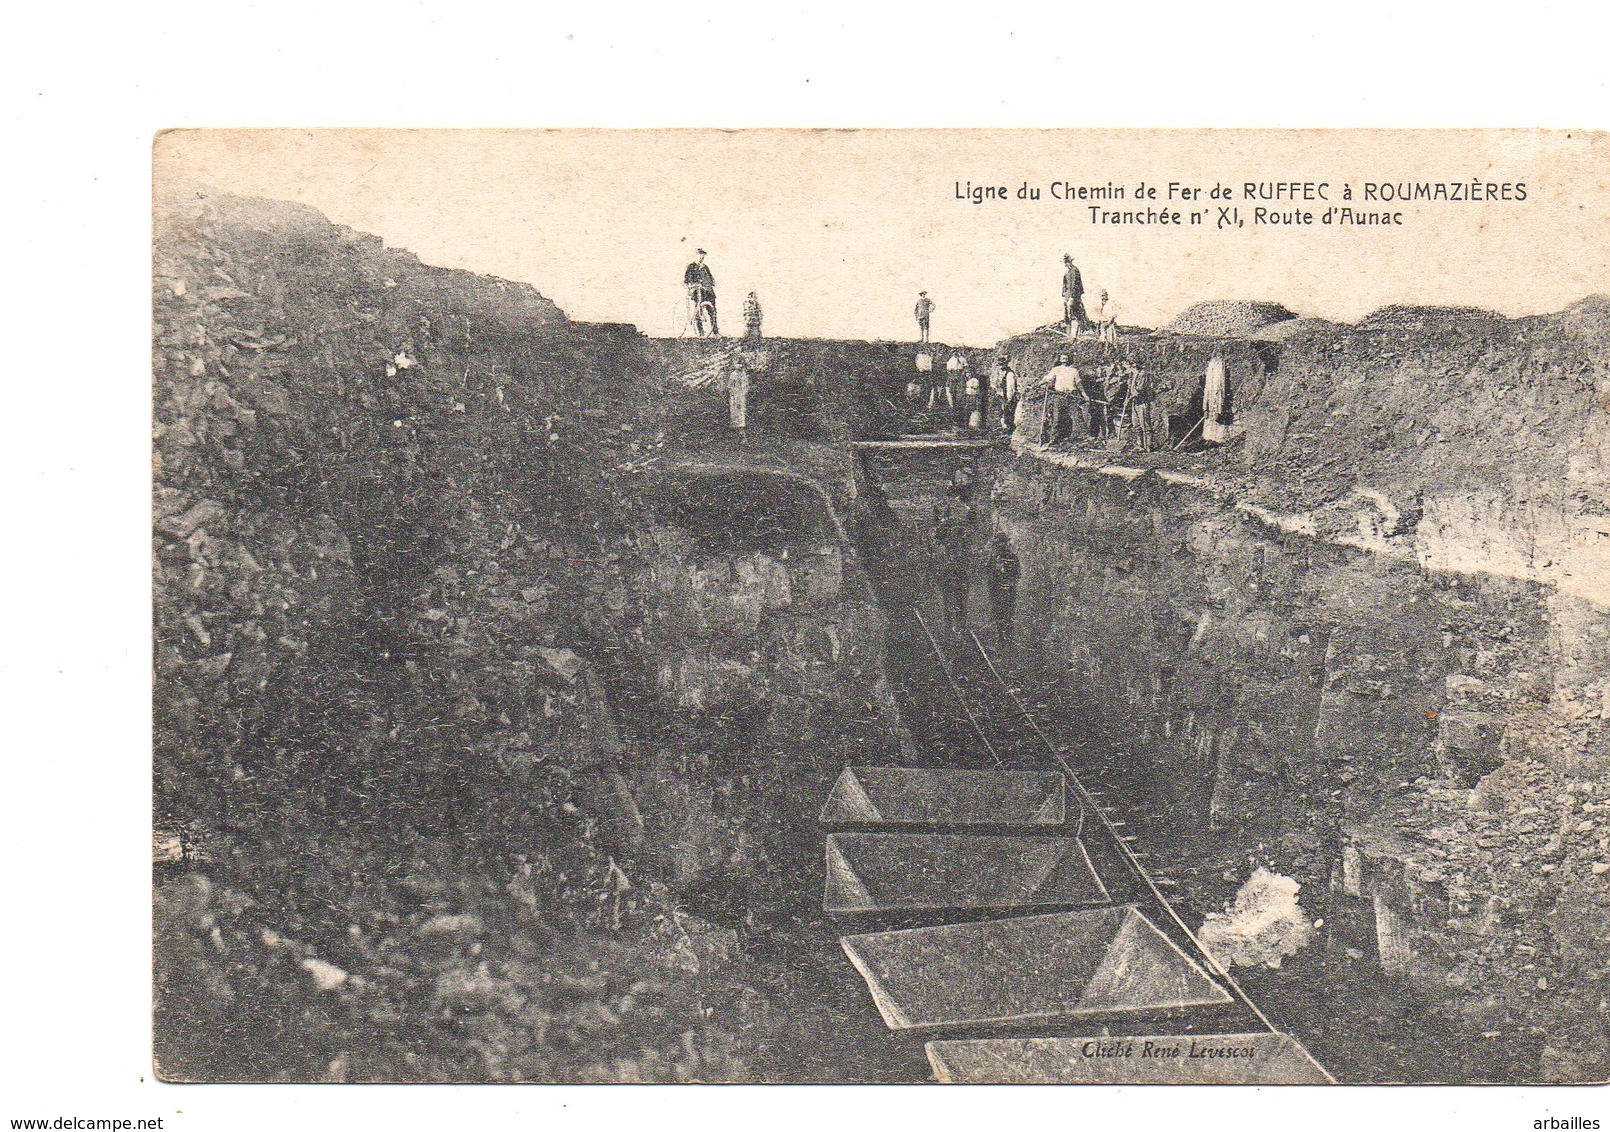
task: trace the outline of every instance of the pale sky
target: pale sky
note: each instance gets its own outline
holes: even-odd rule
[[[1475,305],[1516,316],[1551,311],[1610,287],[1610,135],[1485,131],[824,131],[210,130],[163,134],[154,151],[158,185],[193,181],[238,193],[299,201],[433,263],[529,282],[576,319],[631,322],[650,335],[675,334],[682,318],[681,274],[695,247],[707,248],[727,332],[739,330],[742,296],[757,291],[770,335],[911,339],[917,291],[931,293],[936,340],[982,345],[1058,318],[1062,253],[1071,251],[1083,271],[1089,305],[1106,288],[1122,322],[1158,326],[1201,299],[1268,299],[1301,313],[1351,321],[1388,303]],[[1402,211],[1403,227],[1255,227],[1250,210],[1342,207],[1341,184],[1471,181],[1525,183],[1526,201],[1381,204],[1354,199],[1355,209]],[[1087,203],[1051,200],[1051,182],[1160,186],[1159,200],[1101,202],[1107,209],[1208,209],[1200,227],[1091,225]],[[1328,201],[1264,202],[1241,199],[1245,182],[1328,182]],[[1170,181],[1208,189],[1222,181],[1236,193],[1231,201],[1164,199]],[[1005,185],[1012,199],[975,204],[957,199],[957,185]],[[1247,227],[1219,230],[1218,205],[1238,205]],[[1024,181],[1043,190],[1038,203],[1015,199]]]

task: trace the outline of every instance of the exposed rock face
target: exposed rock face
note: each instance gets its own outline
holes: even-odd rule
[[[1566,593],[1610,603],[1610,525],[1606,519],[1606,485],[1610,483],[1610,415],[1603,410],[1610,377],[1600,300],[1587,300],[1557,315],[1509,321],[1483,312],[1388,309],[1353,327],[1319,328],[1281,342],[1278,361],[1255,403],[1244,403],[1239,418],[1247,429],[1242,462],[1259,480],[1245,492],[1279,511],[1296,512],[1324,506],[1366,486],[1405,517],[1402,541],[1428,568],[1542,581]]]
[[[1545,1033],[1540,1063],[1523,1071],[1558,1080],[1602,1078],[1610,1053],[1597,1004],[1610,995],[1606,972],[1579,959],[1610,942],[1601,806],[1610,801],[1610,757],[1601,720],[1610,610],[1532,579],[1423,571],[1417,555],[1391,551],[1405,523],[1367,499],[1377,538],[1350,524],[1294,526],[1189,485],[1044,467],[1022,459],[996,482],[994,521],[1009,533],[1022,558],[1018,639],[1032,649],[1063,734],[1096,750],[1124,751],[1117,767],[1161,806],[1140,836],[1199,862],[1193,884],[1209,906],[1225,900],[1223,881],[1242,876],[1247,858],[1302,885],[1305,904],[1341,924],[1360,917],[1368,924],[1369,948],[1328,932],[1326,945],[1372,953],[1389,972],[1418,986],[1470,1035]]]
[[[224,912],[182,886],[159,900],[157,1046],[165,1076],[202,1080],[730,1080],[748,1075],[731,1043],[763,1013],[736,948],[704,948],[671,887],[725,874],[775,902],[798,886],[793,837],[776,801],[820,793],[850,750],[872,757],[895,741],[876,612],[855,587],[826,502],[852,480],[845,450],[808,441],[825,427],[807,379],[823,362],[808,350],[783,368],[787,397],[760,404],[782,447],[755,457],[820,474],[824,488],[794,478],[812,522],[782,519],[783,543],[712,555],[647,505],[642,472],[662,467],[679,402],[650,372],[649,346],[627,328],[574,325],[530,287],[432,267],[301,209],[218,197],[162,211],[156,241],[154,558],[157,806],[197,884],[228,895]],[[732,438],[714,429],[686,439],[691,451],[710,441],[732,460]],[[556,971],[585,982],[555,992]]]

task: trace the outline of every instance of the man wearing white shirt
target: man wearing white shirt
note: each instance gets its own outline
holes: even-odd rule
[[[1082,390],[1079,370],[1071,364],[1071,355],[1065,350],[1059,352],[1057,358],[1058,364],[1045,374],[1048,385],[1040,441],[1042,446],[1052,445],[1071,437],[1074,428],[1073,413],[1074,397]]]
[[[1001,428],[1008,435],[1015,429],[1019,388],[1018,378],[1008,359],[1002,358],[997,363],[992,373],[991,392],[999,409]]]

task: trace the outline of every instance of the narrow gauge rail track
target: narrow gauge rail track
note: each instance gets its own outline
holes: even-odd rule
[[[1026,727],[1029,740],[1012,744],[1012,759],[1004,759],[982,724],[979,713],[955,677],[951,659],[919,608],[912,604],[910,612],[945,679],[945,683],[961,713],[997,766],[1015,765],[1052,766],[1063,774],[1080,807],[1074,836],[1083,840],[1099,867],[1102,860],[1120,865],[1128,883],[1116,886],[1111,875],[1101,877],[1110,888],[1140,896],[1139,904],[1160,924],[1226,987],[1239,1005],[1268,1033],[1282,1033],[1198,938],[1162,890],[1170,882],[1158,880],[1131,846],[1132,839],[1121,832],[1110,812],[1083,784],[1079,775],[1018,696],[975,630],[967,627],[961,638],[982,663],[998,699],[983,714],[1000,725],[1000,705],[1010,705],[1011,711]]]
[[[995,767],[1054,769],[1062,773],[1078,806],[1073,835],[1083,840],[1104,883],[1118,896],[1134,902],[1223,985],[1233,998],[1232,1011],[1247,1030],[1282,1033],[1227,969],[1201,942],[1164,891],[1174,883],[1155,874],[1111,807],[1090,790],[1061,747],[1052,740],[977,632],[968,626],[955,639],[966,659],[955,656],[934,630],[916,598],[923,583],[919,571],[914,577],[908,563],[901,579],[884,574],[875,587],[893,621],[905,620],[910,630],[901,634],[927,656],[912,656],[911,695],[929,700],[925,706],[931,716],[944,710],[934,699],[949,699],[954,716],[977,741],[977,747]],[[882,489],[864,451],[858,462],[869,484]],[[950,756],[967,757],[952,742]],[[965,665],[967,672],[958,676],[958,663]],[[895,518],[885,509],[882,519]]]

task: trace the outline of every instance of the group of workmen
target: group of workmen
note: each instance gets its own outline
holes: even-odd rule
[[[1154,447],[1154,387],[1143,371],[1128,361],[1116,361],[1082,373],[1073,366],[1068,351],[1061,351],[1056,366],[1047,374],[1039,436],[1042,446],[1084,437],[1100,441],[1124,434],[1143,450]],[[997,424],[1008,435],[1017,429],[1021,391],[1020,380],[1009,359],[998,357],[986,382],[974,373],[967,353],[952,351],[942,373],[935,368],[933,355],[924,348],[915,357],[916,374],[910,378],[906,391],[908,403],[923,407],[931,420],[959,431],[980,431]],[[1069,341],[1090,334],[1118,350],[1117,322],[1105,290],[1099,292],[1099,306],[1094,317],[1087,311],[1082,273],[1070,254],[1065,254],[1062,283],[1063,327]],[[921,344],[930,344],[934,304],[927,291],[920,291],[914,312]]]
[[[1081,272],[1070,254],[1065,254],[1062,284],[1063,321],[1069,338],[1092,332],[1106,340],[1116,340],[1116,320],[1108,312],[1108,293],[1100,291],[1100,306],[1094,319],[1087,312],[1084,301],[1085,290]],[[720,337],[714,275],[706,262],[707,250],[698,247],[695,259],[685,267],[683,282],[689,304],[687,325],[698,337]],[[918,293],[914,311],[921,343],[931,342],[932,317],[936,306],[925,289]],[[750,291],[743,302],[744,337],[761,338],[763,314],[756,292]]]
[[[1009,360],[1003,357],[997,359],[986,382],[974,370],[966,352],[958,350],[951,353],[942,371],[935,367],[933,354],[920,351],[915,358],[915,373],[908,382],[906,392],[908,403],[922,408],[935,423],[948,424],[957,430],[978,431],[985,429],[992,405],[1001,430],[1010,433],[1016,426],[1019,392],[1018,377]]]
[[[1098,443],[1121,435],[1141,450],[1153,449],[1158,431],[1155,416],[1156,389],[1146,373],[1129,361],[1119,360],[1081,370],[1072,363],[1069,349],[1057,354],[1057,364],[1045,374],[1038,439],[1042,447],[1084,438]],[[940,369],[933,353],[924,347],[915,355],[915,373],[909,380],[905,392],[910,405],[923,408],[933,424],[971,433],[998,429],[1009,435],[1018,429],[1022,391],[1020,379],[1009,358],[997,356],[986,379],[976,372],[968,352],[953,350]],[[1071,255],[1064,255],[1062,294],[1065,328],[1070,339],[1091,331],[1116,348],[1116,321],[1107,310],[1107,294],[1102,292],[1099,314],[1093,320],[1085,308],[1083,278]],[[690,309],[690,327],[701,337],[719,337],[715,282],[702,247],[683,272]],[[746,339],[761,338],[763,313],[756,292],[750,291],[742,304]],[[923,290],[914,309],[922,345],[930,344],[934,303]],[[742,430],[748,381],[745,375],[743,392],[734,391],[733,427]]]
[[[1073,364],[1071,350],[1059,349],[1054,366],[1042,377],[1041,413],[1037,441],[1043,446],[1082,440],[1101,442],[1119,437],[1138,450],[1153,450],[1161,432],[1157,417],[1157,388],[1146,372],[1129,360],[1119,359],[1081,369]],[[1011,360],[1001,355],[994,361],[987,381],[979,379],[966,352],[952,352],[942,371],[934,366],[933,355],[920,351],[915,358],[916,372],[906,386],[907,402],[925,411],[934,424],[967,433],[997,427],[1009,435],[1018,429],[1022,386]]]
[[[1043,447],[1083,438],[1099,442],[1124,435],[1136,449],[1153,450],[1158,438],[1155,385],[1145,371],[1125,359],[1098,366],[1088,366],[1082,371],[1073,364],[1070,350],[1059,350],[1056,364],[1044,376],[1045,387],[1039,442]]]
[[[963,457],[951,471],[944,502],[935,506],[928,556],[934,582],[943,599],[945,631],[956,636],[967,630],[969,594],[981,565],[998,644],[1011,645],[1021,563],[1006,532],[994,530],[982,555],[974,543],[981,519],[974,499],[976,471],[969,458]],[[1156,388],[1145,372],[1123,358],[1082,370],[1073,363],[1071,349],[1058,349],[1055,365],[1043,376],[1038,441],[1043,447],[1081,439],[1100,441],[1124,435],[1142,449],[1154,448]],[[938,424],[973,433],[996,427],[1009,434],[1018,430],[1022,382],[1009,357],[996,356],[986,380],[975,371],[967,351],[952,350],[941,369],[930,349],[920,349],[906,391],[908,403],[921,408]],[[1082,275],[1070,255],[1065,255],[1062,285],[1063,318],[1068,340],[1092,333],[1116,348],[1116,323],[1103,290],[1095,318],[1086,311]],[[714,280],[702,248],[683,274],[689,305],[689,326],[699,337],[719,337]],[[733,426],[743,434],[749,368],[740,365],[741,379],[731,387]],[[914,312],[922,345],[931,343],[932,316],[936,306],[926,291],[919,292]],[[744,338],[762,337],[762,311],[756,292],[749,292],[743,304]]]

